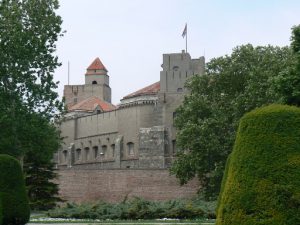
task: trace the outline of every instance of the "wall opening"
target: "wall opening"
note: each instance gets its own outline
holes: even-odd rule
[[[115,144],[112,144],[111,146],[112,154],[113,159],[115,156]]]
[[[101,149],[102,147],[102,150],[100,154],[105,158],[106,158],[107,152],[107,145],[102,145]]]
[[[62,162],[65,163],[67,162],[67,154],[68,154],[67,150],[64,150],[62,153]]]
[[[75,158],[76,161],[80,161],[81,159],[81,149],[76,149]]]
[[[98,156],[98,146],[94,146],[93,149],[93,156],[95,160]]]
[[[85,150],[85,161],[89,161],[90,159],[90,151],[89,147],[86,147]]]
[[[172,154],[175,155],[176,153],[176,140],[172,140]]]
[[[97,81],[92,81],[92,84],[97,84]]]
[[[174,111],[172,116],[173,120],[173,124],[174,124],[176,117],[177,113],[175,112]]]
[[[173,66],[173,71],[178,71],[179,69],[179,67],[177,66]]]
[[[134,143],[130,142],[128,142],[127,145],[127,151],[129,156],[133,156],[134,154]]]

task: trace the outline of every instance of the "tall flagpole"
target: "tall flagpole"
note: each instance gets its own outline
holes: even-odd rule
[[[70,62],[68,60],[68,84],[69,86],[70,76]]]
[[[187,52],[187,24],[186,22],[182,35],[183,38],[186,38],[186,54]]]
[[[186,53],[188,53],[187,50],[187,37],[188,39],[187,30],[187,24],[186,26]]]

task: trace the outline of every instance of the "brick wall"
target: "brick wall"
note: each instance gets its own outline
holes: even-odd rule
[[[59,174],[60,194],[63,199],[73,202],[82,202],[102,200],[109,202],[121,202],[126,196],[131,197],[136,196],[151,200],[167,200],[179,198],[190,198],[196,195],[198,184],[197,180],[193,180],[186,185],[182,186],[179,185],[175,177],[169,175],[169,171],[156,169],[152,170],[132,169],[123,170],[119,169],[105,170],[85,170],[81,169],[77,170],[69,169],[59,170]]]

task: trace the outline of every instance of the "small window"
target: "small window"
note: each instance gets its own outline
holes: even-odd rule
[[[81,159],[81,149],[76,149],[76,152],[75,157],[76,161],[80,161]]]
[[[102,157],[106,157],[107,151],[107,146],[106,145],[102,145],[102,150],[100,154],[104,156]]]
[[[174,66],[173,69],[173,71],[178,71],[179,69],[179,67],[178,66]]]
[[[134,154],[134,143],[130,142],[128,143],[127,144],[128,154],[129,156],[133,156]]]
[[[176,140],[172,140],[172,152],[174,156],[176,153]]]
[[[88,161],[89,161],[90,157],[90,150],[87,146],[85,149],[85,160]]]
[[[173,112],[173,124],[175,121],[177,113],[175,112]]]
[[[92,81],[92,84],[97,84],[97,81]]]
[[[183,89],[182,88],[178,88],[177,91],[178,92],[183,92]]]
[[[112,153],[112,157],[116,156],[115,155],[115,144],[112,144],[111,147]]]
[[[93,153],[94,159],[96,159],[98,155],[98,146],[94,146],[93,149]]]
[[[64,150],[62,153],[62,162],[65,163],[67,162],[67,154],[68,154],[67,150]]]

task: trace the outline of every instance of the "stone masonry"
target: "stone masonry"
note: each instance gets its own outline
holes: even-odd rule
[[[196,194],[198,185],[195,180],[186,186],[180,187],[174,177],[169,176],[168,170],[176,154],[176,131],[174,125],[175,110],[182,102],[187,91],[184,85],[187,79],[193,76],[204,74],[204,57],[192,60],[189,54],[183,51],[182,53],[164,54],[160,81],[139,90],[124,97],[119,105],[115,106],[111,103],[111,90],[109,84],[108,71],[98,57],[87,69],[84,85],[65,85],[64,94],[68,110],[60,127],[64,142],[57,155],[57,164],[60,175],[59,183],[61,196],[67,200],[74,201],[92,201],[96,200],[119,201],[126,196],[138,196],[154,200],[161,200],[190,197]]]

